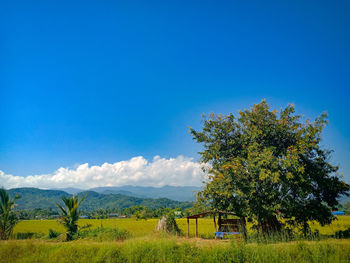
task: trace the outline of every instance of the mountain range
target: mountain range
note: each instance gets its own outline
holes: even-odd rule
[[[64,196],[71,196],[72,190],[80,198],[86,194],[86,198],[80,208],[87,211],[96,210],[100,208],[107,209],[121,209],[137,205],[142,205],[152,209],[163,207],[168,207],[172,208],[179,207],[186,208],[192,205],[189,201],[182,201],[172,200],[162,196],[174,196],[174,187],[166,187],[159,191],[152,195],[152,187],[136,187],[126,188],[133,190],[133,192],[124,190],[118,187],[117,188],[109,187],[105,187],[101,188],[97,188],[96,191],[78,191],[78,189],[69,189],[71,193],[60,190],[46,190],[35,188],[15,188],[8,190],[11,197],[18,195],[22,197],[16,201],[16,209],[23,210],[30,210],[38,208],[45,209],[57,209],[56,203],[62,203],[61,198]],[[177,190],[182,191],[180,186]],[[190,191],[189,187],[184,190]],[[145,191],[136,192],[141,189]],[[168,194],[165,190],[169,189]],[[152,196],[152,199],[146,196]]]
[[[166,198],[177,201],[196,201],[196,193],[202,189],[200,187],[190,186],[174,186],[152,187],[148,187],[125,185],[127,186],[109,187],[100,187],[88,189],[85,190],[76,188],[72,188],[52,189],[55,190],[60,190],[70,194],[77,194],[81,192],[88,191],[93,191],[102,194],[118,194],[135,197],[144,198]]]
[[[188,201],[182,201],[172,200],[163,196],[173,197],[176,189],[181,192],[185,193],[190,190],[189,188],[175,187],[171,187],[155,188],[159,191],[152,194],[152,187],[138,187],[128,186],[124,188],[120,187],[107,187],[95,188],[96,191],[83,191],[71,189],[80,198],[86,194],[86,198],[81,206],[82,210],[93,211],[101,208],[106,209],[121,209],[133,206],[140,205],[153,209],[164,207],[174,208],[179,207],[186,208],[192,206],[192,203]],[[8,190],[11,197],[18,195],[22,198],[16,200],[16,209],[20,210],[47,209],[57,210],[56,203],[62,203],[62,197],[65,196],[67,197],[73,194],[60,190],[46,190],[35,188],[16,188]],[[350,197],[343,196],[339,201],[343,206],[346,202],[350,202]],[[151,195],[153,198],[146,197]]]

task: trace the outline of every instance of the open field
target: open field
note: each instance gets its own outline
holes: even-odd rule
[[[91,230],[99,227],[125,229],[132,235],[124,241],[106,241],[104,234],[102,241],[98,242],[94,239],[80,239],[70,242],[63,242],[59,239],[48,239],[49,228],[64,233],[63,227],[54,220],[33,220],[21,221],[15,228],[15,234],[28,232],[41,233],[41,238],[24,240],[0,241],[0,262],[111,262],[350,262],[350,239],[336,239],[330,238],[317,241],[309,241],[275,242],[270,244],[253,242],[247,243],[243,242],[239,239],[227,240],[218,240],[212,239],[214,231],[213,220],[208,218],[198,219],[199,227],[199,233],[201,237],[206,237],[211,239],[193,238],[195,231],[195,220],[190,220],[192,238],[176,237],[170,235],[157,233],[154,230],[158,220],[154,219],[143,220],[127,219],[105,219],[101,220],[89,219],[78,220],[80,227],[91,223]],[[318,229],[322,235],[333,235],[337,231],[346,229],[350,227],[350,216],[341,216],[330,225],[322,227],[317,224],[312,224],[312,230]],[[178,219],[177,222],[184,234],[187,230],[187,224],[186,219]]]
[[[211,242],[211,246],[200,246],[192,242],[184,241],[179,242],[176,238],[161,238],[149,240],[138,239],[122,242],[104,242],[96,243],[92,242],[76,241],[68,243],[64,243],[37,241],[33,240],[29,241],[10,241],[2,242],[0,249],[0,262],[43,262],[47,263],[54,262],[153,262],[270,262],[349,262],[350,258],[350,240],[331,240],[315,242],[301,242],[270,244],[254,244],[242,245],[219,241]]]
[[[146,236],[153,233],[159,219],[138,220],[134,219],[82,219],[78,221],[80,226],[91,224],[91,228],[102,227],[115,228],[115,227],[129,231],[133,237],[139,237]],[[14,233],[33,232],[47,234],[50,228],[60,232],[64,232],[64,228],[55,220],[25,220],[20,222],[14,229]],[[323,227],[316,223],[312,223],[311,226],[312,230],[319,230],[321,235],[334,235],[335,231],[350,229],[350,216],[340,216],[332,224]],[[203,218],[198,220],[199,236],[208,238],[213,237],[214,227],[213,220],[208,218]],[[187,233],[187,223],[186,219],[178,219],[177,222],[183,233]],[[195,220],[190,220],[190,234],[193,236],[195,232]]]

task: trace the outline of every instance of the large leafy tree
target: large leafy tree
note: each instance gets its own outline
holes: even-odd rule
[[[331,151],[323,149],[320,145],[322,131],[327,123],[327,115],[324,113],[312,122],[303,120],[301,116],[295,114],[294,105],[289,105],[280,111],[272,110],[265,100],[251,108],[240,112],[237,118],[231,113],[227,116],[211,114],[203,120],[203,127],[201,131],[190,129],[194,139],[199,143],[203,143],[204,149],[201,153],[202,161],[211,165],[207,170],[209,177],[204,190],[199,194],[199,201],[205,202],[214,209],[234,211],[237,215],[256,220],[258,229],[264,233],[281,230],[281,218],[298,225],[303,226],[305,232],[308,228],[308,220],[315,220],[323,225],[329,223],[334,219],[330,211],[338,205],[337,198],[349,191],[349,185],[342,181],[337,173],[338,167],[333,165],[329,161]]]
[[[61,212],[61,216],[59,220],[60,223],[63,224],[67,231],[66,232],[66,240],[68,241],[72,240],[74,236],[77,232],[78,231],[78,227],[77,223],[79,218],[79,211],[78,209],[82,201],[85,199],[86,195],[82,197],[80,201],[79,201],[77,196],[67,197],[62,197],[62,200],[65,205],[65,207],[61,206],[60,204],[56,204],[58,208],[59,208]]]
[[[9,238],[13,231],[14,226],[15,226],[18,221],[18,220],[13,210],[13,209],[15,205],[15,200],[21,198],[17,195],[11,200],[9,195],[7,191],[1,187],[0,192],[0,238],[1,240],[5,240]]]

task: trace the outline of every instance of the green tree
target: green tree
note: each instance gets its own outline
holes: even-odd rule
[[[345,213],[348,215],[350,215],[350,202],[346,202],[343,207],[344,207]]]
[[[74,236],[77,232],[78,231],[78,227],[77,223],[79,218],[79,211],[78,209],[81,203],[86,197],[86,195],[82,197],[80,201],[78,201],[78,197],[77,196],[67,197],[62,197],[62,200],[65,205],[65,207],[60,206],[62,205],[56,204],[56,206],[60,209],[61,213],[61,217],[59,218],[59,222],[64,225],[67,231],[66,232],[66,240],[68,241],[72,240]]]
[[[15,205],[15,200],[21,198],[17,195],[11,200],[9,195],[7,191],[1,187],[0,192],[0,238],[1,240],[5,240],[9,238],[13,231],[14,226],[15,226],[18,221],[18,220],[13,210],[13,209]]]
[[[256,220],[258,230],[264,233],[280,230],[282,226],[279,219],[283,218],[292,223],[303,227],[305,235],[308,229],[308,220],[316,220],[322,225],[330,223],[334,218],[331,214],[331,209],[338,205],[337,198],[349,190],[349,185],[342,181],[337,173],[338,167],[329,163],[330,151],[323,149],[320,145],[322,131],[327,123],[327,115],[324,113],[312,122],[308,120],[302,122],[302,117],[295,114],[294,105],[289,105],[280,111],[272,110],[265,100],[247,110],[240,111],[237,119],[232,113],[227,116],[211,114],[203,120],[203,128],[200,132],[190,128],[191,133],[196,141],[204,145],[204,149],[201,153],[201,160],[210,165],[206,168],[209,178],[204,190],[198,194],[198,200],[208,205],[213,209],[233,211],[239,216],[246,217]]]

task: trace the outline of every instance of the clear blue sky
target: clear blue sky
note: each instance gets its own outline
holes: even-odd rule
[[[50,173],[60,167],[68,167],[86,162],[99,165],[105,162],[111,163],[142,155],[149,160],[156,155],[168,158],[182,155],[198,159],[199,148],[188,133],[188,126],[199,127],[201,113],[234,113],[266,98],[277,110],[291,101],[295,103],[297,111],[312,119],[324,111],[328,111],[330,123],[324,134],[324,145],[335,150],[333,162],[340,165],[346,178],[350,180],[350,31],[350,1],[111,1],[6,1],[1,3],[0,19],[0,169],[6,173],[21,176]]]

